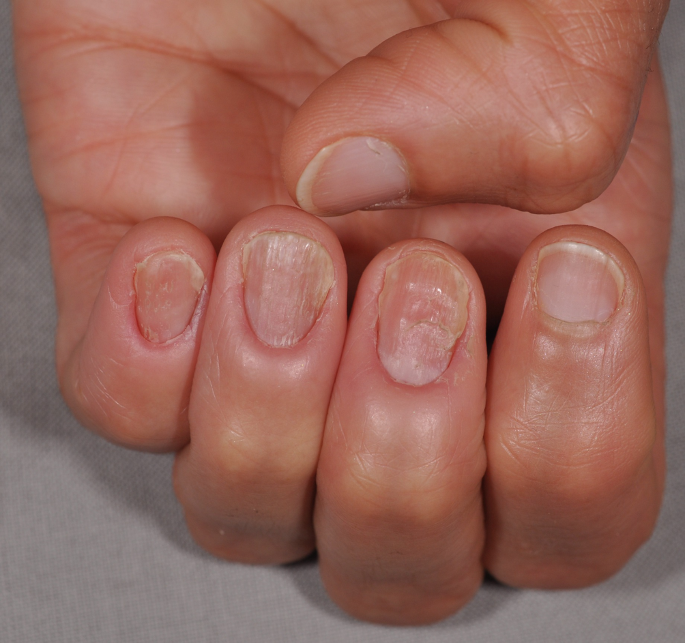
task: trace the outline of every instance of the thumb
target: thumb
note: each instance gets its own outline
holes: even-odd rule
[[[288,191],[302,208],[317,215],[336,215],[360,209],[414,207],[453,202],[488,202],[534,212],[570,211],[597,197],[613,179],[628,147],[648,69],[668,3],[664,0],[461,0],[443,1],[452,18],[396,35],[365,56],[352,61],[321,85],[299,109],[285,136],[281,162]]]

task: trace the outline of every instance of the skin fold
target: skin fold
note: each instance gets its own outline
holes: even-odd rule
[[[46,211],[59,312],[56,351],[60,387],[79,421],[106,438],[134,449],[178,452],[174,487],[196,541],[216,556],[247,563],[283,563],[317,550],[329,594],[352,615],[377,622],[412,624],[436,621],[456,611],[476,592],[485,569],[512,586],[554,588],[587,586],[614,574],[649,536],[658,513],[664,478],[664,278],[670,232],[672,189],[669,123],[656,43],[668,3],[648,0],[554,1],[320,0],[85,1],[14,0],[17,71],[35,179]],[[469,291],[468,319],[453,341],[454,356],[438,379],[417,387],[390,378],[376,350],[380,298],[388,266],[402,253],[433,252],[461,273]],[[408,181],[407,193],[394,205],[320,220],[298,209],[306,169],[321,150],[348,137],[378,138],[399,152]],[[589,244],[614,258],[627,283],[616,312],[589,336],[548,324],[536,300],[536,269],[542,247],[560,241]],[[294,235],[312,245],[326,279],[294,340],[277,346],[255,321],[259,305],[246,303],[246,246],[261,233]],[[150,256],[168,253],[192,274],[186,330],[162,343],[144,336],[133,276]],[[541,346],[553,347],[559,362],[545,361]]]

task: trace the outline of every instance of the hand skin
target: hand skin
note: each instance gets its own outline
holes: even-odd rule
[[[655,45],[668,3],[655,0],[509,1],[188,0],[14,0],[17,67],[36,182],[46,209],[59,310],[57,368],[63,395],[80,421],[108,439],[132,448],[178,452],[173,482],[195,540],[217,556],[248,563],[282,563],[319,550],[322,577],[333,600],[358,618],[384,623],[421,624],[444,618],[469,602],[486,569],[502,582],[521,587],[572,588],[598,583],[618,571],[651,533],[658,514],[664,479],[664,278],[672,207],[669,122]],[[582,292],[583,281],[555,282],[562,303],[548,303],[544,267],[554,265],[554,248],[589,248],[608,256],[603,292],[616,288],[614,312],[599,321],[561,322],[548,312]],[[428,312],[440,323],[417,327],[427,343],[451,336],[453,355],[437,377],[413,370],[421,385],[402,383],[407,363],[396,360],[397,330],[406,312],[397,292],[416,292],[418,311],[451,292],[451,303]],[[340,141],[357,144],[351,163],[326,166]],[[372,207],[324,222],[291,207],[295,203],[321,216]],[[487,357],[486,330],[497,337]],[[293,313],[287,302],[309,301]],[[299,328],[283,330],[292,317]]]

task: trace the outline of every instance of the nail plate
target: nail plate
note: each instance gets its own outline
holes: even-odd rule
[[[252,328],[261,341],[272,347],[293,347],[310,332],[319,316],[327,296],[334,282],[334,269],[331,257],[321,244],[309,238],[297,234],[285,232],[267,232],[254,237],[243,250],[244,296],[247,316]]]
[[[386,270],[384,286],[379,298],[378,347],[380,360],[391,377],[399,382],[416,386],[421,386],[434,381],[448,368],[454,353],[457,340],[462,335],[467,321],[469,292],[468,286],[461,272],[451,263],[433,253],[425,252],[415,252],[391,264]]]
[[[618,306],[624,288],[624,276],[615,262],[603,252],[592,246],[578,242],[564,241],[545,246],[539,253],[537,280],[537,299],[540,309],[550,316],[562,321],[574,323],[587,322],[604,322],[614,313]]]
[[[134,280],[134,286],[136,294],[136,314],[139,328],[143,336],[149,341],[155,343],[164,343],[181,335],[190,323],[196,308],[199,296],[205,281],[204,273],[195,260],[187,254],[175,250],[155,253],[137,265]]]
[[[353,137],[344,139],[322,149],[307,166],[298,183],[296,196],[300,207],[316,215],[337,215],[401,200],[408,195],[410,188],[406,164],[396,149],[388,143],[372,137]]]

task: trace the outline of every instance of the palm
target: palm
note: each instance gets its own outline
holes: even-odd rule
[[[279,156],[282,137],[296,109],[321,82],[354,57],[362,55],[394,33],[447,17],[439,3],[388,0],[319,2],[315,0],[205,0],[191,3],[184,0],[130,0],[114,3],[71,0],[58,6],[44,0],[17,7],[19,73],[37,182],[48,213],[58,288],[62,280],[80,305],[93,300],[112,249],[129,228],[144,219],[161,215],[181,217],[195,224],[218,246],[236,221],[261,206],[291,202],[281,179]],[[532,238],[546,228],[567,223],[588,223],[609,231],[629,248],[643,271],[658,329],[662,302],[660,283],[665,264],[670,206],[668,135],[663,96],[657,84],[651,82],[628,158],[610,189],[598,200],[566,216],[540,217],[487,205],[457,205],[410,211],[358,213],[330,221],[344,245],[353,284],[362,268],[380,249],[401,238],[421,236],[441,239],[461,250],[474,264],[485,285],[491,324],[497,323],[516,262]]]

